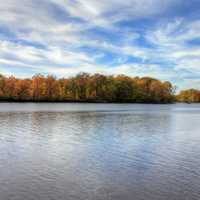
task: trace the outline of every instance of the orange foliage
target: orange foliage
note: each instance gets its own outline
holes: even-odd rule
[[[80,73],[74,77],[57,79],[55,76],[49,75],[46,77],[40,74],[33,76],[32,79],[18,79],[13,76],[7,77],[0,75],[0,100],[35,101],[60,101],[105,102],[126,102],[165,103],[169,103],[174,101],[174,88],[171,83],[167,82],[163,82],[159,80],[149,77],[145,77],[141,78],[137,77],[134,78],[123,75],[116,76],[106,76],[101,74],[97,74],[91,75],[87,73]]]

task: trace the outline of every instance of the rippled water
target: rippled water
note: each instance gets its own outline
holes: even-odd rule
[[[200,105],[188,105],[184,104],[166,105],[109,104],[36,104],[0,103],[0,200],[200,200]]]

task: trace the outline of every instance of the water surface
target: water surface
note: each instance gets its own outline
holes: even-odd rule
[[[153,105],[127,104],[94,104],[36,103],[0,103],[0,200],[127,200],[200,200],[200,105],[196,104]]]

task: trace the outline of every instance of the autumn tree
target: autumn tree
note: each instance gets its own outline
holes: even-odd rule
[[[115,80],[116,92],[115,91],[116,100],[120,102],[131,102],[135,101],[134,96],[134,95],[135,90],[134,83],[131,78],[123,75],[119,75],[121,76],[117,76]]]
[[[38,74],[32,77],[32,83],[31,87],[32,95],[33,100],[44,100],[45,98],[46,88],[45,88],[46,86],[45,79],[43,75],[39,74]]]
[[[59,99],[62,101],[69,100],[71,96],[70,95],[68,87],[69,83],[69,80],[64,78],[62,78],[57,81],[58,82],[59,92]]]
[[[199,103],[200,101],[200,92],[199,90],[191,89],[187,89],[189,90],[184,90],[179,93],[176,97],[177,101],[181,102],[192,103]]]
[[[4,91],[5,99],[11,100],[15,100],[17,98],[16,85],[17,79],[13,76],[8,77],[6,80],[5,78],[5,82]]]
[[[0,99],[4,99],[5,97],[4,88],[5,90],[5,77],[4,76],[0,74]]]
[[[87,73],[80,73],[73,77],[58,79],[50,74],[46,77],[40,74],[37,74],[30,79],[18,79],[13,76],[7,77],[0,75],[0,99],[3,100],[34,101],[61,101],[94,102],[127,102],[150,103],[170,103],[174,101],[174,86],[169,82],[164,82],[150,77],[134,78],[123,75],[113,76],[108,76],[101,74],[97,74],[91,75]],[[191,90],[182,93],[177,97],[179,100],[190,101],[199,101],[199,92]]]
[[[94,74],[94,75],[90,77],[89,89],[90,97],[91,100],[104,101],[113,101],[115,98],[115,91],[116,87],[115,86],[115,82],[113,76],[107,76],[100,74]]]
[[[45,80],[45,99],[49,101],[56,100],[60,99],[59,98],[59,84],[55,77],[50,75],[49,74]]]
[[[76,86],[75,87],[77,98],[76,96],[77,100],[87,100],[89,95],[88,92],[88,87],[89,79],[90,77],[88,73],[82,73],[78,74],[74,79],[75,83]]]
[[[19,79],[21,80],[17,80],[16,83],[16,95],[18,100],[30,100],[32,99],[31,92],[31,83],[32,83],[30,79]]]

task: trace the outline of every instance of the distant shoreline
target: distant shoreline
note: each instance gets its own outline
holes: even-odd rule
[[[139,105],[137,104],[144,105],[167,105],[184,104],[200,104],[199,102],[182,102],[176,101],[169,103],[163,103],[147,102],[103,102],[97,101],[99,102],[91,101],[1,101],[0,99],[0,105],[6,103],[8,103],[15,104],[13,103],[26,104],[32,103],[37,104],[68,104],[99,104],[126,104]]]
[[[67,78],[57,78],[51,75],[45,76],[37,74],[31,78],[20,79],[13,76],[7,77],[0,74],[0,100],[10,102],[56,102],[99,103],[148,103],[163,104],[175,102],[175,95],[174,97],[175,88],[169,81],[163,81],[150,77],[131,77],[123,75],[114,76],[110,75],[96,74],[80,73],[75,76]]]
[[[31,78],[20,79],[13,76],[7,77],[0,74],[0,102],[16,102],[53,103],[124,103],[128,103],[135,104],[133,103],[148,104],[170,104],[178,102],[193,103],[200,103],[200,91],[193,89],[183,90],[176,96],[176,87],[172,85],[169,81],[163,81],[150,77],[133,77],[122,75],[114,76],[110,75],[96,74],[80,73],[75,76],[67,78],[61,78],[59,79],[51,75],[45,76],[37,74]]]
[[[163,105],[180,104],[182,103],[187,104],[191,104],[193,103],[181,102],[177,101],[165,103],[148,102],[114,102],[98,101],[44,101],[46,100],[42,101],[38,101],[28,100],[24,101],[23,99],[23,101],[15,100],[7,100],[9,101],[4,100],[0,100],[0,104],[3,103],[18,103],[22,104],[25,103],[52,103],[50,104],[59,103],[64,103],[68,104],[66,103],[83,104],[134,104],[132,105],[137,104],[146,104],[159,105]]]
[[[0,100],[0,103],[81,103],[85,104],[83,103],[94,104],[92,103],[99,104],[171,104],[180,103],[182,102],[178,102],[164,103],[148,102],[114,102],[98,101],[34,101],[32,100],[28,101],[28,100],[26,101],[22,100],[24,101],[14,100],[8,101],[4,101]]]

